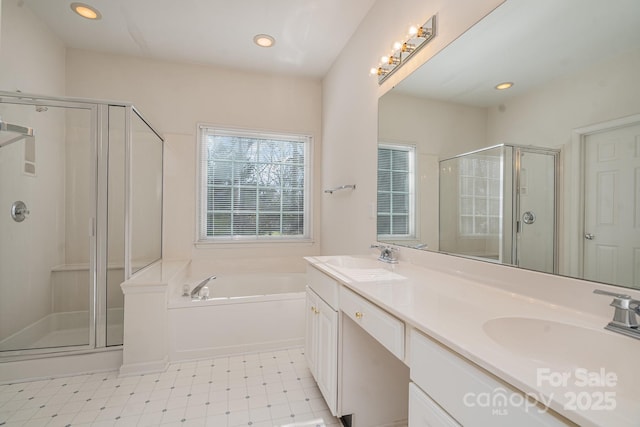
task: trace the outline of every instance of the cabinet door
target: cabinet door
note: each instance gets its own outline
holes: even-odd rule
[[[317,304],[319,311],[317,318],[318,325],[317,334],[318,338],[317,345],[317,356],[316,365],[317,373],[316,380],[320,390],[324,397],[327,404],[333,415],[337,415],[337,374],[338,352],[337,348],[338,340],[338,313],[334,310],[322,300],[318,297]]]
[[[443,426],[450,427],[460,427],[460,424],[452,418],[429,397],[413,383],[409,384],[409,427],[439,427]]]
[[[319,311],[317,302],[319,299],[315,293],[309,288],[306,289],[306,304],[305,327],[305,343],[304,350],[306,359],[310,370],[313,376],[317,379],[317,363],[318,341],[318,313]]]

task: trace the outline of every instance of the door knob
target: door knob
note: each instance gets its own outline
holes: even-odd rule
[[[585,236],[585,239],[589,240],[593,240],[595,239],[595,235],[594,235],[590,233],[585,233],[584,238]]]

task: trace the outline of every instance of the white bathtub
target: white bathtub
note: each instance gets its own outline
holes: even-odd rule
[[[188,283],[190,290],[212,273],[196,277],[187,277],[175,282],[170,292],[168,307],[169,359],[174,361],[200,359],[245,352],[263,351],[303,344],[304,337],[305,283],[305,273],[254,273],[218,274],[216,278],[208,283],[209,299],[192,301],[190,297],[182,297],[183,285]]]

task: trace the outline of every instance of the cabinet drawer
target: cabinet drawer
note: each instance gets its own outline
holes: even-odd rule
[[[409,427],[462,427],[454,419],[441,408],[428,396],[413,383],[409,384]]]
[[[400,320],[346,288],[341,286],[340,291],[340,303],[341,309],[346,315],[352,319],[394,355],[401,360],[404,358],[404,323]]]
[[[311,265],[307,265],[307,285],[332,308],[337,311],[338,309],[338,291],[339,287],[337,282],[315,268]]]
[[[524,394],[506,383],[493,376],[456,353],[437,343],[413,329],[410,335],[410,376],[412,381],[423,390],[448,413],[464,426],[543,426],[565,426],[574,424],[558,414],[542,406],[532,406],[533,402],[529,401],[525,404]]]

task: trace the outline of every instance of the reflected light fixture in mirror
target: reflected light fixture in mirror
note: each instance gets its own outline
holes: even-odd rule
[[[97,20],[101,19],[102,15],[98,10],[93,7],[83,3],[74,2],[70,6],[71,10],[72,10],[77,14],[82,17],[91,20]]]
[[[436,35],[436,16],[434,15],[419,27],[413,26],[409,28],[407,39],[403,42],[396,42],[393,46],[392,52],[388,55],[382,56],[377,67],[371,68],[370,75],[378,75],[378,83],[381,84],[396,70],[409,60],[411,56],[430,41]]]
[[[515,84],[512,82],[503,82],[501,83],[500,83],[495,86],[495,89],[500,90],[505,90],[510,88]]]

